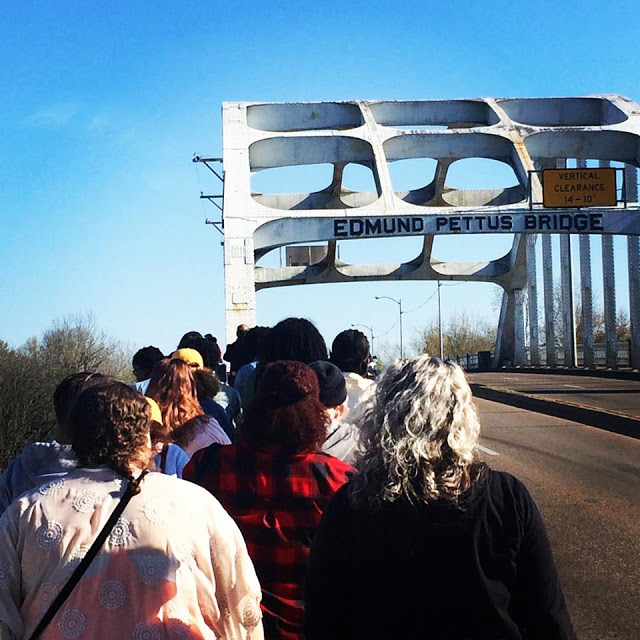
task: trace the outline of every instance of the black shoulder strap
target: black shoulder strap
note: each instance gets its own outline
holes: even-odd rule
[[[165,473],[167,460],[168,451],[169,447],[169,443],[165,442],[164,444],[163,442],[163,448],[161,454],[161,456],[160,469],[162,473]]]
[[[99,551],[132,497],[136,494],[141,481],[147,472],[143,471],[137,479],[130,481],[123,496],[105,525],[99,533],[92,545],[60,592],[51,604],[35,630],[28,640],[36,640],[43,632],[55,616],[84,574]]]

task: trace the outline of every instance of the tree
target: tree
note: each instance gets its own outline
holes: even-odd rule
[[[130,365],[131,359],[130,349],[98,331],[91,316],[81,317],[77,316],[63,319],[44,332],[42,339],[31,338],[18,348],[12,348],[4,341],[0,340],[0,470],[5,468],[7,464],[27,442],[46,439],[53,436],[55,424],[52,400],[53,391],[59,382],[69,374],[80,371],[98,371],[128,382],[132,381]]]
[[[443,351],[446,356],[460,355],[493,349],[495,347],[496,327],[484,320],[479,319],[464,313],[450,317],[443,327]],[[433,322],[420,332],[417,344],[419,352],[435,355],[440,352],[438,323]]]

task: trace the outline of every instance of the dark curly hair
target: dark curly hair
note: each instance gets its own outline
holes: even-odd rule
[[[148,346],[140,349],[133,355],[132,362],[133,371],[137,381],[141,381],[150,378],[153,369],[159,361],[165,357],[161,350],[157,347],[153,346]]]
[[[246,413],[242,431],[243,437],[257,449],[272,444],[281,444],[287,453],[311,452],[319,449],[326,438],[327,415],[319,398],[318,379],[313,370],[303,363],[294,361],[278,361],[267,366],[258,386],[256,397]]]
[[[82,391],[90,386],[112,381],[113,379],[103,374],[90,372],[85,371],[71,374],[62,380],[56,388],[53,394],[53,401],[56,418],[59,428],[61,439],[65,441],[69,439],[68,427],[67,425],[70,413],[74,405],[77,398]]]
[[[116,380],[85,389],[77,398],[69,418],[69,428],[72,446],[81,466],[86,467],[107,465],[125,477],[132,480],[132,467],[145,468],[150,464],[151,451],[147,445],[151,426],[151,408],[142,395],[127,385]]]
[[[208,398],[212,399],[221,391],[221,384],[215,372],[208,368],[204,368],[202,369],[197,369],[193,371],[197,392],[198,398]]]
[[[264,356],[264,362],[273,362],[281,360],[298,361],[307,364],[320,360],[328,360],[326,343],[318,330],[313,323],[306,319],[292,317],[281,321],[272,328],[269,334]]]

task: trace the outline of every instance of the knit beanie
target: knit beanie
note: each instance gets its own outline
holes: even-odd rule
[[[317,361],[308,365],[316,374],[318,378],[319,388],[319,399],[327,408],[336,407],[344,403],[347,397],[347,392],[345,379],[341,370],[332,363],[324,361]]]

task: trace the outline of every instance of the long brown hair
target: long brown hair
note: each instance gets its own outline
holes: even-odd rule
[[[154,370],[146,394],[156,401],[162,412],[164,430],[166,434],[172,436],[176,429],[198,416],[204,413],[198,400],[193,370],[189,365],[182,360],[175,358],[162,360]]]

